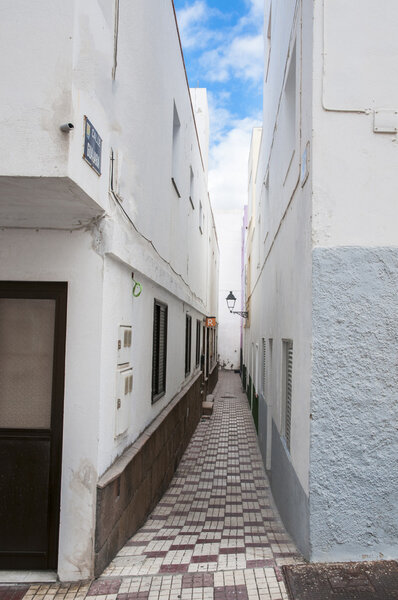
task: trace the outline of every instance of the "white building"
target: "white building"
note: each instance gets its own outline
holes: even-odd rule
[[[238,299],[236,309],[240,309],[241,295],[241,222],[242,210],[216,210],[215,216],[219,238],[220,250],[219,295],[219,322],[218,329],[219,341],[218,346],[220,367],[229,370],[240,370],[241,319],[228,310],[226,298],[231,288]]]
[[[204,319],[217,316],[218,244],[207,187],[208,116],[205,90],[195,91],[191,102],[172,1],[141,0],[137,2],[92,0],[86,2],[3,0],[1,25],[0,272],[0,569],[54,569],[61,580],[85,579],[101,571],[127,538],[138,528],[168,483],[200,415],[203,395],[214,386],[216,375],[216,333]]]
[[[247,307],[250,319],[245,330],[244,353],[246,383],[258,423],[260,444],[275,499],[285,524],[306,557],[315,561],[327,561],[396,558],[398,533],[397,424],[398,398],[397,344],[398,334],[398,205],[393,195],[398,183],[398,89],[395,83],[398,74],[397,3],[393,0],[379,2],[344,0],[289,0],[285,2],[265,1],[265,66],[263,131],[253,135],[247,245]]]

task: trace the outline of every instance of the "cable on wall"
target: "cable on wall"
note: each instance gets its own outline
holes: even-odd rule
[[[189,290],[193,297],[201,303],[203,307],[205,306],[203,300],[192,290],[190,286],[185,280],[182,275],[175,270],[171,263],[164,258],[157,249],[153,242],[142,233],[137,227],[127,212],[124,208],[121,200],[118,195],[114,189],[114,153],[112,148],[111,150],[111,156],[110,179],[110,194],[116,204],[120,209],[127,220],[139,236],[149,243],[158,256],[172,271],[184,284]]]

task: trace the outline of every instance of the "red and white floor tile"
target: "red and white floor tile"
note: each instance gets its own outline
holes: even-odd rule
[[[84,584],[69,586],[30,586],[20,600],[144,600],[285,600],[287,597],[280,566],[302,561],[284,528],[274,507],[258,446],[256,433],[246,397],[242,392],[240,380],[237,374],[220,372],[219,382],[214,393],[216,399],[212,417],[202,419],[181,462],[169,489],[139,532],[130,539],[99,578],[88,586]]]

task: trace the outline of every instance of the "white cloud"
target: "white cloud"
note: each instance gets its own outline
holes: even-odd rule
[[[177,12],[180,33],[184,50],[205,50],[198,62],[203,72],[205,79],[216,82],[225,82],[234,77],[258,84],[261,80],[264,56],[263,45],[263,10],[264,0],[247,0],[248,11],[231,27],[220,27],[211,22],[213,17],[226,18],[219,10],[208,7],[206,0],[196,0],[191,4],[187,4]]]
[[[240,80],[244,86],[252,85],[261,90],[264,55],[263,48],[263,20],[264,0],[245,0],[247,10],[233,26],[228,26],[228,15],[210,8],[204,0],[195,0],[177,12],[182,42],[185,49],[202,51],[197,60],[202,71],[204,80],[218,82],[228,82],[234,79]],[[215,93],[208,91],[211,136],[209,182],[209,189],[213,206],[215,211],[240,210],[247,201],[247,170],[252,128],[261,122],[261,114],[255,114],[239,120],[231,111],[230,92],[226,91]],[[220,17],[224,22],[224,26],[220,27]]]
[[[250,142],[253,127],[258,125],[258,120],[253,118],[246,118],[242,120],[233,121],[233,127],[223,135],[219,142],[211,147],[210,152],[209,189],[212,205],[215,211],[224,210],[234,210],[241,209],[247,201],[247,177]]]
[[[250,13],[251,18],[256,19],[260,18],[261,22],[262,23],[264,15],[264,8],[265,4],[264,0],[251,0],[249,1],[250,9]]]
[[[211,142],[212,146],[222,141],[225,134],[231,126],[231,121],[233,120],[233,116],[229,110],[225,106],[225,102],[228,101],[228,93],[215,94],[209,91],[208,92],[208,99],[210,122]]]
[[[206,69],[207,78],[211,81],[225,82],[233,76],[237,78],[259,84],[262,79],[264,54],[263,47],[263,37],[261,33],[256,35],[243,35],[233,38],[229,45],[225,47],[221,46],[215,49],[204,53],[200,60],[201,65]]]
[[[263,32],[264,20],[264,0],[246,0],[246,4],[248,7],[248,11],[242,15],[235,27],[235,35],[237,35],[241,32],[243,32],[249,28],[251,30],[257,33]]]
[[[177,11],[177,17],[179,30],[184,49],[189,49],[204,48],[212,41],[214,42],[220,39],[221,36],[219,32],[208,27],[207,24],[210,18],[219,12],[208,7],[205,0],[195,0],[194,4],[188,5]]]

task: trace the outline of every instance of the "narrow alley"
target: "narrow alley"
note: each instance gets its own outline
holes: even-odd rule
[[[97,0],[66,2],[62,0],[1,0],[0,59],[2,66],[0,169],[0,600],[398,600],[398,203],[393,192],[398,186],[398,0],[348,0]]]
[[[73,584],[33,585],[21,592],[14,600],[81,600],[86,597],[91,600],[281,600],[287,598],[281,571],[282,565],[301,561],[274,508],[257,443],[257,438],[252,418],[239,376],[233,373],[221,372],[215,392],[214,411],[212,417],[203,417],[179,466],[171,485],[143,527],[124,546],[99,579],[90,584]]]

